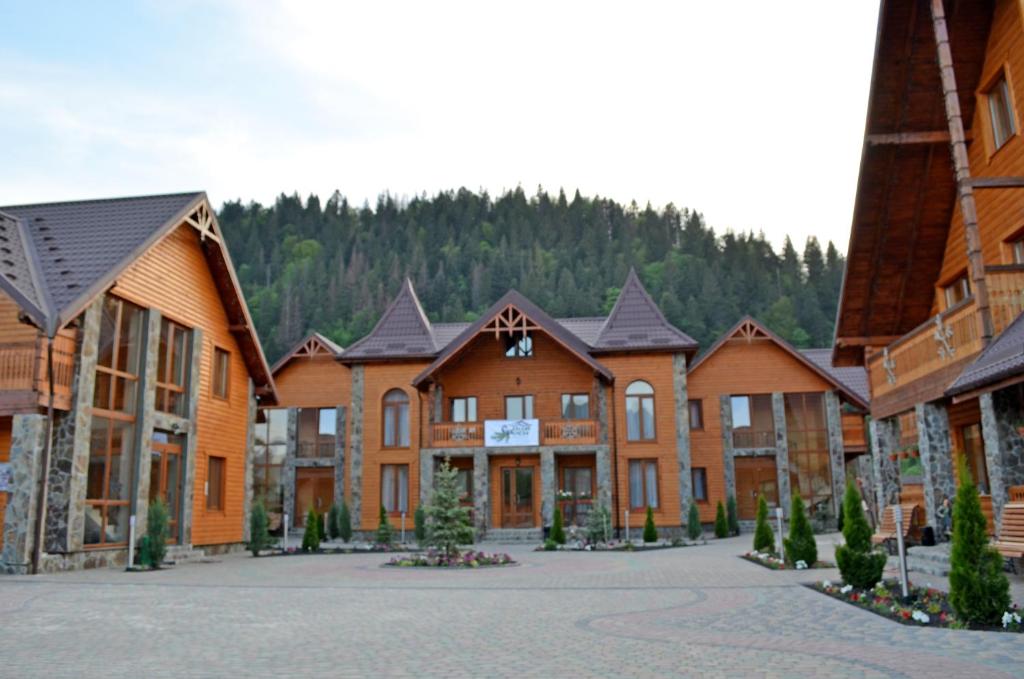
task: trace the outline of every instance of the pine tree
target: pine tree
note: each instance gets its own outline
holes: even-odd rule
[[[169,515],[167,505],[162,498],[158,497],[150,503],[147,516],[147,534],[149,538],[148,551],[148,559],[152,568],[160,568],[166,555],[169,532]]]
[[[603,504],[598,504],[592,508],[587,517],[586,531],[587,539],[590,544],[598,544],[606,542],[611,537],[611,530],[610,513],[607,507]]]
[[[426,540],[426,514],[423,505],[419,504],[414,513],[414,533],[417,543],[422,546]]]
[[[339,520],[340,510],[337,504],[332,504],[327,515],[326,527],[328,536],[331,540],[335,540],[340,536],[339,527]]]
[[[844,582],[857,588],[864,589],[870,588],[880,581],[887,559],[884,553],[873,551],[871,543],[871,529],[864,515],[860,493],[851,479],[847,484],[843,499],[844,525],[843,532],[845,544],[837,546],[835,552],[837,564]]]
[[[320,542],[320,531],[318,525],[317,513],[311,508],[307,514],[302,543],[302,551],[307,552],[315,552],[319,550]]]
[[[649,505],[646,512],[646,517],[643,532],[643,541],[646,543],[652,543],[658,541],[658,534],[654,521],[653,510]]]
[[[554,512],[553,522],[550,532],[550,538],[558,544],[563,545],[566,543],[566,537],[563,526],[563,519],[561,509],[556,505]]]
[[[325,541],[327,537],[325,524],[324,515],[318,512],[317,515],[317,525],[318,537],[321,542]]]
[[[338,516],[338,533],[342,540],[347,543],[351,540],[353,533],[350,511],[346,502],[343,502]]]
[[[735,496],[729,496],[726,504],[729,530],[730,534],[735,535],[740,535],[740,529],[737,505]]]
[[[817,562],[817,547],[814,536],[805,508],[802,498],[799,494],[794,493],[791,501],[790,524],[789,537],[784,539],[785,561],[793,566],[799,561],[803,561],[809,568]]]
[[[774,534],[769,522],[768,513],[768,507],[765,497],[761,494],[758,501],[753,547],[754,551],[761,552],[774,553],[775,549],[775,539]]]
[[[688,514],[687,531],[687,535],[691,541],[695,541],[701,538],[703,534],[703,528],[700,520],[699,511],[696,503],[691,502]]]
[[[435,485],[426,508],[427,522],[427,544],[441,550],[449,558],[457,557],[459,553],[459,545],[472,542],[473,532],[467,509],[461,506],[459,499],[458,471],[450,465],[450,460],[446,459],[435,473]]]
[[[271,538],[269,532],[269,522],[266,510],[262,502],[258,500],[253,506],[250,517],[250,540],[248,544],[248,548],[254,557],[259,556],[259,552],[268,548],[271,544]]]
[[[953,508],[953,531],[949,578],[950,588],[950,602],[960,619],[969,623],[995,625],[1010,605],[1009,583],[1002,571],[1003,560],[1000,554],[989,545],[986,519],[982,511],[977,490],[967,466],[965,457],[961,454],[958,466],[959,486]]]
[[[378,528],[376,532],[375,541],[378,545],[390,545],[393,541],[393,529],[390,524],[386,508],[382,504],[380,507]]]
[[[725,509],[721,501],[718,501],[716,509],[716,516],[714,528],[716,538],[726,538],[729,534],[728,521],[727,521]]]

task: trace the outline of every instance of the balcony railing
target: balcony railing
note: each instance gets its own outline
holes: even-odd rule
[[[312,442],[308,441],[297,443],[297,457],[302,458],[329,458],[334,456],[335,452],[335,445],[333,440]]]
[[[541,445],[581,445],[598,443],[598,423],[593,420],[546,420],[541,422]],[[446,422],[430,424],[432,447],[484,447],[484,422]]]
[[[776,444],[774,431],[767,430],[755,431],[747,428],[743,429],[733,430],[732,434],[733,438],[733,447],[743,449],[761,448],[774,447]]]
[[[24,409],[47,405],[49,392],[45,340],[40,339],[33,342],[10,343],[0,344],[0,412],[11,413]],[[65,331],[54,339],[53,355],[54,369],[54,405],[56,409],[67,410],[71,408],[71,387],[73,378],[75,339],[75,333]]]

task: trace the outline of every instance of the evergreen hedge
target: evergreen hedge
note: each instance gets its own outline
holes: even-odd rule
[[[646,543],[652,543],[658,541],[658,535],[654,520],[652,507],[648,506],[647,509],[645,523],[643,531],[643,541]]]
[[[607,507],[603,503],[592,508],[587,518],[586,531],[587,539],[590,544],[597,544],[607,542],[611,535],[611,528],[610,513]]]
[[[716,516],[714,528],[716,538],[725,538],[729,536],[729,528],[725,508],[720,500],[716,508]]]
[[[730,534],[739,536],[740,530],[737,505],[735,496],[729,496],[726,504],[728,524]]]
[[[317,528],[319,540],[322,542],[326,540],[327,538],[326,530],[325,526],[324,515],[318,512],[317,513]]]
[[[333,540],[340,537],[339,524],[339,515],[340,511],[337,504],[332,504],[328,512],[326,526],[328,537]]]
[[[775,553],[775,537],[768,518],[768,507],[765,497],[761,495],[758,501],[753,547],[754,551],[759,552]]]
[[[440,549],[449,558],[458,557],[460,545],[473,542],[473,530],[470,522],[468,510],[460,504],[458,482],[458,471],[450,465],[449,460],[445,460],[435,474],[435,485],[426,509],[427,523],[427,542],[430,546]]]
[[[844,582],[857,588],[866,589],[873,587],[880,581],[887,558],[884,553],[873,551],[871,543],[871,529],[864,515],[860,494],[853,482],[848,480],[843,499],[844,525],[843,533],[845,544],[837,547],[835,551],[837,565]]]
[[[375,543],[382,545],[390,545],[393,541],[393,529],[389,521],[386,508],[381,504],[379,514],[379,523],[375,538]]]
[[[812,528],[806,512],[802,498],[799,494],[793,493],[791,505],[789,537],[784,539],[784,545],[785,559],[788,564],[793,565],[802,560],[808,567],[812,567],[818,560],[817,548]]]
[[[414,533],[417,543],[422,546],[426,540],[426,513],[421,503],[417,507],[414,513]]]
[[[566,538],[564,530],[562,513],[560,508],[556,505],[554,512],[553,522],[550,532],[550,538],[560,545],[564,545],[566,542]]]
[[[254,504],[250,517],[250,540],[247,547],[254,557],[259,555],[260,551],[271,546],[271,537],[269,533],[269,520],[263,502],[259,501]]]
[[[302,543],[302,551],[307,552],[314,552],[319,550],[320,540],[320,530],[318,524],[318,516],[314,510],[310,509],[307,514]]]
[[[162,498],[158,497],[149,504],[147,516],[147,535],[150,539],[147,547],[150,566],[156,569],[160,568],[166,555],[169,535],[169,516],[168,507]]]
[[[350,511],[346,502],[343,502],[338,515],[338,533],[342,540],[346,543],[350,541],[353,535],[353,531],[351,521],[351,516]]]
[[[691,502],[688,514],[687,530],[687,534],[690,540],[695,541],[701,538],[703,534],[703,529],[700,521],[699,510],[696,503]]]

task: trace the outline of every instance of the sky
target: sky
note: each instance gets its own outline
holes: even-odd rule
[[[669,203],[698,210],[717,231],[762,231],[778,246],[788,233],[799,248],[810,234],[846,250],[863,135],[878,3],[826,1],[632,2],[312,2],[257,0],[133,2],[33,2],[0,0],[0,205],[205,189],[215,206],[229,200],[271,202],[282,193],[327,197],[336,189],[358,205],[387,192],[403,198],[463,187],[497,193],[520,186],[531,196],[538,186],[660,207]]]

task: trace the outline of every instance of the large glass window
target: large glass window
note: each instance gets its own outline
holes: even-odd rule
[[[799,492],[812,514],[830,509],[832,496],[828,435],[823,395],[819,393],[797,393],[784,395],[790,468],[791,488],[793,492]]]
[[[314,458],[333,457],[335,452],[336,408],[301,408],[298,413],[297,450],[297,456],[305,458]]]
[[[562,418],[572,420],[586,420],[590,418],[589,407],[589,394],[561,394]]]
[[[287,451],[287,424],[288,414],[286,409],[271,409],[260,411],[262,421],[256,423],[254,443],[253,480],[254,498],[258,501],[262,501],[271,518],[272,529],[276,529],[281,523],[283,508],[283,488],[281,480],[282,470]]]
[[[706,468],[700,467],[694,467],[691,471],[693,495],[695,502],[708,502],[707,473]]]
[[[119,545],[127,542],[128,517],[135,464],[134,437],[137,403],[138,380],[141,366],[143,309],[112,296],[104,298],[101,317],[86,493],[86,514],[83,543],[90,546]]]
[[[451,421],[456,423],[467,422],[477,422],[477,399],[474,395],[467,397],[457,397],[451,399]]]
[[[510,420],[533,419],[534,416],[533,411],[534,400],[532,395],[522,395],[520,396],[507,396],[505,400],[506,402],[506,419]]]
[[[626,389],[626,399],[627,439],[631,441],[648,440],[655,440],[654,397],[653,387],[645,381],[633,381]]]
[[[408,474],[409,466],[404,464],[386,464],[381,466],[381,499],[382,505],[389,514],[398,514],[408,511]]]
[[[1001,75],[987,92],[987,100],[991,122],[994,151],[1000,149],[1015,133],[1015,120],[1012,108],[1012,102],[1008,85],[1005,75]]]
[[[692,399],[688,401],[689,421],[689,428],[692,430],[703,430],[704,428],[702,400],[698,399]]]
[[[636,509],[649,507],[658,508],[658,472],[657,461],[653,459],[645,459],[643,460],[630,460],[629,465],[629,485],[630,507]]]
[[[164,317],[161,323],[156,385],[156,408],[161,411],[182,417],[186,417],[187,400],[185,391],[186,385],[186,376],[192,331]]]
[[[408,395],[400,389],[392,389],[385,394],[383,405],[383,433],[384,447],[410,447],[409,400]]]
[[[771,447],[775,446],[774,418],[772,408],[772,399],[770,394],[758,394],[756,395],[735,395],[730,397],[732,420],[733,445],[737,448],[748,448]]]

